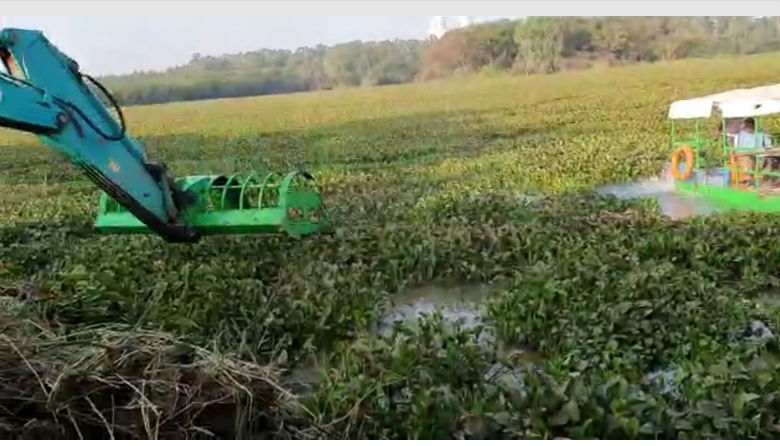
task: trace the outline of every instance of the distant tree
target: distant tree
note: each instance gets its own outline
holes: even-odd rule
[[[441,39],[370,42],[351,42],[328,47],[323,45],[291,51],[264,49],[245,53],[211,56],[194,53],[187,64],[157,72],[137,72],[129,75],[104,77],[106,84],[123,104],[142,104],[275,94],[346,87],[385,85],[428,80],[489,70],[510,71],[522,74],[552,73],[564,70],[586,68],[596,63],[620,64],[723,55],[750,54],[780,50],[780,17],[530,17],[515,21],[506,20],[476,25],[448,32]]]

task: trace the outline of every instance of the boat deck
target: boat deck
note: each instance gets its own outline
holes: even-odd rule
[[[738,185],[730,186],[730,188],[736,190],[754,192],[762,194],[775,194],[780,195],[780,184],[763,185],[758,186],[750,185]]]
[[[731,172],[725,168],[698,169],[687,181],[675,181],[677,190],[695,195],[713,203],[713,207],[735,210],[780,213],[780,179],[765,176],[757,185],[746,182],[738,185],[731,184]]]
[[[689,179],[683,182],[689,183],[719,187],[729,189],[762,193],[780,194],[780,178],[765,177],[756,185],[751,181],[746,181],[738,185],[731,184],[731,173],[728,169],[722,168],[712,168],[708,169],[700,169],[695,171],[693,176]]]

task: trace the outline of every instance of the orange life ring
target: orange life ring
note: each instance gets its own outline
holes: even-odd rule
[[[672,166],[672,173],[675,179],[682,181],[688,179],[692,176],[694,168],[694,152],[692,148],[688,146],[682,146],[673,152],[671,160]],[[685,171],[681,172],[680,169],[680,162],[683,155],[685,156]]]

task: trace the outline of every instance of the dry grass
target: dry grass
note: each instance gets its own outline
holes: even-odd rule
[[[62,336],[38,325],[5,320],[0,322],[0,417],[0,439],[178,439],[263,437],[265,432],[275,437],[280,433],[276,415],[291,401],[276,383],[280,373],[273,368],[236,360],[179,341],[167,335],[140,331],[120,331],[102,328]]]

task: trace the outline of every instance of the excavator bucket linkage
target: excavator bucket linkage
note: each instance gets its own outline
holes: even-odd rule
[[[328,226],[328,217],[320,191],[311,175],[305,172],[294,171],[285,175],[271,173],[260,176],[255,174],[227,176],[223,175],[191,176],[177,179],[176,183],[185,191],[193,193],[197,198],[197,202],[187,209],[184,223],[203,235],[232,234],[285,234],[293,236],[301,236],[323,231]],[[107,234],[151,234],[152,230],[106,194],[101,195],[95,226],[98,231]]]

